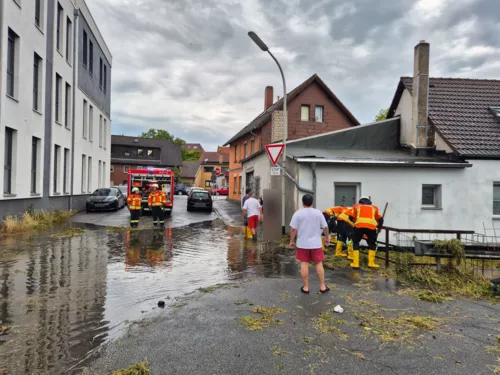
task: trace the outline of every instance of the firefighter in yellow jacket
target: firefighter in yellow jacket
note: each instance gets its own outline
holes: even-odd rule
[[[142,196],[139,192],[139,190],[136,186],[132,190],[132,194],[128,196],[127,200],[127,204],[131,215],[130,222],[130,226],[133,228],[137,228],[139,224],[139,220],[141,212]]]
[[[148,198],[148,205],[152,211],[153,221],[154,226],[160,225],[160,227],[164,227],[164,213],[163,209],[166,204],[166,194],[162,191],[158,190],[158,184],[155,183],[151,185],[152,190]]]

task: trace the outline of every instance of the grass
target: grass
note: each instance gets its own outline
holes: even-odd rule
[[[275,344],[272,348],[272,353],[273,357],[284,356],[282,355],[287,355],[290,353],[286,351],[278,344]]]
[[[441,292],[429,290],[416,290],[412,292],[413,296],[420,300],[433,303],[441,303],[445,301],[453,300],[454,299],[450,297]]]
[[[211,293],[218,289],[224,289],[235,288],[239,288],[240,286],[236,284],[232,283],[222,283],[207,287],[202,287],[198,289],[200,292],[205,293]]]
[[[237,305],[241,305],[249,303],[248,302],[248,300],[246,299],[242,299],[244,300],[238,300],[234,303]]]
[[[286,311],[278,307],[269,307],[257,306],[251,310],[251,311],[260,315],[260,317],[254,316],[244,316],[240,318],[240,323],[250,331],[261,331],[268,327],[271,324],[283,324],[282,320],[273,318],[276,315],[285,313]]]
[[[5,234],[17,234],[41,230],[50,226],[64,223],[71,218],[71,216],[76,212],[70,211],[54,210],[56,211],[47,211],[25,212],[20,217],[15,217],[10,215],[6,216],[4,220],[0,221],[0,233]]]
[[[144,362],[139,362],[127,368],[115,371],[108,375],[152,375],[152,373],[150,369],[149,368],[149,363],[146,361],[142,361]]]
[[[78,236],[82,235],[85,231],[84,230],[80,228],[75,228],[71,227],[53,235],[52,236],[52,237],[57,238],[66,238]]]
[[[313,318],[313,328],[319,330],[323,333],[334,333],[342,340],[346,341],[350,338],[346,333],[342,332],[336,325],[341,325],[346,323],[346,321],[335,317],[334,314],[336,313],[332,310],[328,310],[323,313],[317,318]]]
[[[347,257],[338,257],[334,255],[334,252],[330,251],[329,252],[325,252],[325,259],[323,262],[324,267],[330,269],[349,268],[352,261],[347,259]]]

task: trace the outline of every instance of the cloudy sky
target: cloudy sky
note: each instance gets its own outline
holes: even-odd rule
[[[362,123],[372,121],[379,110],[389,106],[400,76],[412,74],[413,48],[422,38],[431,43],[431,76],[500,79],[500,0],[362,0],[86,0],[113,55],[112,86],[112,117],[114,134],[137,135],[150,128],[162,128],[189,142],[201,142],[206,150],[215,150],[263,110],[265,85],[274,85],[276,95],[282,95],[281,79],[275,63],[248,38],[247,32],[253,30],[265,41],[283,66],[289,91],[316,72]]]

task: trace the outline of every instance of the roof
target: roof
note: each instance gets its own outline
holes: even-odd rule
[[[199,143],[185,143],[184,146],[185,149],[191,151],[191,150],[195,150],[199,151],[204,152],[204,150],[201,144]]]
[[[195,177],[201,163],[200,161],[184,161],[181,167],[181,177],[188,178],[193,178]]]
[[[288,93],[287,100],[287,104],[293,100],[314,82],[318,83],[326,92],[328,95],[335,103],[354,124],[358,125],[360,123],[328,87],[318,75],[314,74],[304,82]],[[228,141],[224,145],[228,145],[250,132],[263,126],[271,119],[272,113],[276,110],[283,110],[283,97],[270,107],[262,112],[258,116],[242,129]]]
[[[209,164],[219,164],[219,155],[222,155],[223,157],[222,163],[229,163],[229,153],[208,152],[205,151],[200,158],[200,162],[204,164],[208,163]]]
[[[155,148],[160,149],[160,160],[153,160],[138,158],[111,158],[111,161],[117,163],[124,163],[142,165],[182,166],[182,154],[181,149],[179,146],[168,140],[125,136],[113,135],[111,137],[111,145],[127,146],[134,147]]]
[[[448,78],[430,78],[429,103],[429,110],[428,117],[430,123],[456,153],[464,157],[500,157],[500,121],[489,108],[500,106],[500,80]],[[411,94],[413,81],[412,77],[401,77],[396,93],[388,113],[388,117],[393,117],[404,89],[408,89]]]
[[[385,166],[441,168],[461,168],[472,167],[470,163],[453,161],[446,158],[426,157],[411,155],[408,149],[379,150],[359,149],[331,149],[319,148],[299,147],[291,145],[287,148],[288,156],[299,162],[309,163],[314,162],[318,164],[322,163],[326,163],[350,165]]]

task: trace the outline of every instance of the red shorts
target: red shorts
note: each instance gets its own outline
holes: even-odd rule
[[[253,229],[257,228],[259,220],[258,221],[259,217],[258,215],[253,215],[255,216],[248,217],[248,227],[252,229]]]
[[[296,251],[296,258],[301,261],[304,262],[308,262],[319,263],[323,261],[324,259],[324,253],[322,249],[321,248],[317,249],[303,249],[297,248]]]

